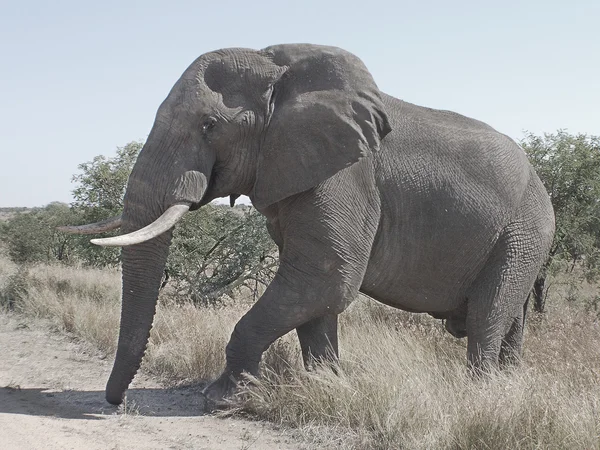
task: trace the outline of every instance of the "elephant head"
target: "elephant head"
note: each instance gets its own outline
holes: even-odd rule
[[[107,229],[121,224],[125,234],[118,237],[92,240],[96,244],[122,246],[123,286],[122,310],[118,346],[115,363],[106,388],[106,399],[118,405],[140,365],[149,337],[160,284],[174,225],[188,210],[196,209],[218,197],[248,195],[259,212],[281,200],[312,188],[342,169],[377,151],[380,141],[390,130],[379,91],[367,69],[357,57],[337,48],[308,45],[280,45],[259,51],[247,49],[225,49],[202,55],[184,72],[158,110],[153,128],[139,156],[128,181],[121,218],[94,230]]]

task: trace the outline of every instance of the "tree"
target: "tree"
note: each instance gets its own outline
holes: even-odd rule
[[[71,206],[80,216],[80,223],[93,223],[120,214],[123,208],[123,199],[127,181],[137,157],[143,146],[143,142],[133,141],[122,147],[118,147],[115,157],[97,156],[90,162],[83,163],[78,166],[81,173],[74,175],[71,179],[79,185],[72,192],[75,200]],[[89,237],[79,237],[79,258],[88,265],[100,266],[115,265],[119,263],[120,250],[115,248],[102,248],[89,243]]]
[[[77,238],[57,231],[56,227],[80,220],[79,215],[66,204],[55,202],[44,207],[18,213],[2,226],[2,240],[6,243],[9,255],[12,260],[18,263],[49,262],[53,261],[70,262],[76,254]]]
[[[123,199],[127,181],[137,157],[143,146],[143,142],[133,141],[122,147],[118,147],[116,156],[111,158],[101,155],[97,156],[90,162],[80,164],[78,168],[82,173],[74,175],[71,179],[79,185],[72,192],[75,200],[71,206],[82,210],[94,220],[98,220],[121,213],[123,206]]]
[[[529,132],[521,143],[529,158],[549,193],[556,217],[556,232],[549,259],[542,269],[534,285],[535,309],[542,312],[545,306],[546,288],[546,278],[550,269],[561,264],[568,264],[571,272],[578,263],[583,269],[584,276],[590,281],[600,274],[600,137],[582,134],[572,135],[560,130],[556,134],[545,134],[539,137]]]

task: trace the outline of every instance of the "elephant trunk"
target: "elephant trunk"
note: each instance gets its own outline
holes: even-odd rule
[[[120,327],[117,350],[114,365],[106,387],[106,400],[112,404],[120,404],[129,385],[141,364],[149,338],[156,307],[159,290],[168,254],[172,236],[172,227],[157,236],[122,248],[122,305]],[[156,221],[175,205],[187,204],[192,205],[199,203],[206,192],[211,166],[208,164],[199,171],[176,167],[169,171],[161,157],[167,152],[151,147],[148,142],[140,154],[129,179],[124,201],[124,208],[122,216],[122,228],[125,233],[132,233]]]
[[[121,319],[117,351],[113,368],[106,387],[106,399],[110,404],[121,404],[125,392],[140,366],[149,338],[157,303],[158,293],[168,253],[172,232],[168,231],[159,237],[145,243],[123,248],[122,254],[123,280]]]

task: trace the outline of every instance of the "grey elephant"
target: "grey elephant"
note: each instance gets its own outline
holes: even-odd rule
[[[548,195],[521,148],[509,138],[483,123],[455,113],[416,106],[380,92],[367,69],[357,57],[339,48],[294,43],[257,50],[239,48],[219,50],[200,56],[183,74],[159,108],[152,129],[129,178],[121,218],[70,230],[77,232],[100,231],[122,226],[124,235],[91,241],[100,245],[122,246],[123,292],[120,332],[115,362],[105,391],[108,403],[120,403],[141,362],[147,344],[174,224],[187,212],[201,207],[217,197],[247,195],[267,220],[269,233],[279,248],[280,268],[263,295],[236,325],[226,349],[226,366],[222,375],[203,390],[208,399],[218,402],[231,393],[241,372],[257,373],[262,353],[278,338],[295,328],[306,364],[338,357],[338,316],[361,292],[387,305],[447,319],[447,329],[457,337],[468,337],[467,354],[470,367],[477,372],[519,361],[522,346],[527,296],[548,252],[554,233],[554,215]]]

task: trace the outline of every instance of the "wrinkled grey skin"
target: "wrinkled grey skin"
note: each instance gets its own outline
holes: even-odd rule
[[[458,337],[468,336],[468,362],[476,372],[518,360],[522,344],[526,298],[552,241],[555,217],[547,194],[520,147],[484,123],[457,114],[417,106],[381,93],[359,58],[337,48],[308,45],[279,45],[262,50],[228,49],[202,55],[185,71],[157,112],[155,124],[128,181],[123,216],[124,232],[136,230],[155,220],[166,208],[177,203],[192,203],[192,210],[218,197],[245,194],[268,220],[268,230],[280,249],[280,269],[264,294],[236,326],[226,349],[227,364],[222,376],[205,389],[206,397],[217,402],[229,394],[242,370],[256,375],[262,354],[272,342],[293,329],[297,331],[306,364],[338,356],[337,317],[361,291],[390,306],[447,319],[447,329]],[[118,404],[139,367],[148,339],[172,232],[167,232],[155,239],[123,249],[123,301],[118,350],[106,392],[108,402]]]

